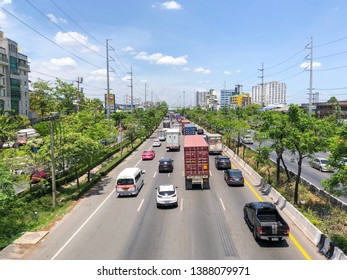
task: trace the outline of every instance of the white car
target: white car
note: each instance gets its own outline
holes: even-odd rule
[[[157,206],[158,208],[162,206],[178,206],[178,200],[176,188],[178,188],[173,185],[161,185],[156,188],[157,190]]]
[[[251,135],[246,135],[242,138],[242,142],[245,144],[253,144],[253,139]]]
[[[161,145],[161,143],[159,139],[155,139],[153,142],[152,146],[155,147],[160,147]]]

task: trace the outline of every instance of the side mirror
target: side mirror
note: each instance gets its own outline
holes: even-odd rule
[[[144,174],[147,172],[144,170],[142,170],[141,173]]]

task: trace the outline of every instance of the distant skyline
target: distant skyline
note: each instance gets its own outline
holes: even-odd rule
[[[202,0],[168,1],[129,0],[125,1],[37,0],[0,0],[0,29],[6,37],[16,41],[20,47],[20,52],[28,56],[31,69],[29,78],[33,83],[38,79],[54,81],[56,77],[75,84],[79,76],[85,80],[82,85],[86,97],[103,99],[106,89],[106,39],[109,43],[110,69],[110,89],[116,96],[116,103],[124,103],[126,93],[130,96],[130,72],[132,66],[135,98],[145,99],[145,83],[147,87],[147,100],[166,101],[171,107],[180,106],[184,94],[186,106],[195,104],[194,97],[196,91],[233,89],[237,83],[242,85],[244,91],[251,94],[252,87],[261,83],[261,69],[264,62],[264,82],[279,81],[287,84],[287,103],[308,103],[310,42],[313,36],[313,92],[319,92],[319,101],[326,101],[333,96],[340,100],[347,100],[347,82],[345,78],[347,69],[347,2],[342,0],[322,1],[235,0],[231,1],[225,0],[206,1]]]

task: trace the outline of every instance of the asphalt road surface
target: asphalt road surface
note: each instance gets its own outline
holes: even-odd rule
[[[80,201],[75,208],[52,227],[44,239],[32,248],[27,249],[23,254],[23,259],[50,260],[54,259],[69,260],[209,260],[290,260],[325,259],[317,249],[291,221],[284,213],[283,216],[291,226],[291,237],[281,242],[255,241],[250,230],[243,219],[243,207],[246,202],[257,201],[253,179],[245,175],[246,183],[243,187],[228,187],[223,178],[222,171],[217,170],[214,165],[214,156],[210,156],[210,189],[185,190],[185,184],[183,158],[183,148],[178,152],[167,152],[163,141],[161,147],[154,147],[157,156],[151,161],[141,161],[142,151],[151,147],[156,134],[152,135],[129,157],[111,172]],[[115,191],[115,181],[118,174],[126,167],[135,167],[145,170],[145,183],[138,195],[133,197],[119,197]],[[161,184],[173,184],[178,186],[178,207],[165,209],[157,209],[155,187]],[[174,173],[158,173],[158,160],[165,156],[174,159]],[[265,195],[264,200],[269,200]],[[236,163],[232,162],[236,168]]]

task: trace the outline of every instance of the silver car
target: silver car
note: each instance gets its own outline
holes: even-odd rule
[[[329,164],[328,159],[324,158],[319,158],[313,157],[309,162],[310,166],[317,169],[323,172],[332,172],[333,170],[333,169]]]

